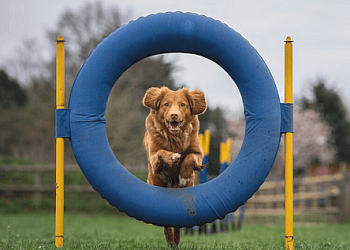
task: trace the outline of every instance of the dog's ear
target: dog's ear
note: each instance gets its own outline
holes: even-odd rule
[[[150,87],[146,92],[142,102],[144,106],[154,110],[158,110],[160,105],[160,102],[165,93],[166,90],[164,90],[169,88],[164,87],[160,88],[154,87]]]
[[[191,90],[193,91],[188,91],[187,96],[187,97],[189,101],[192,114],[197,115],[203,114],[206,111],[207,107],[207,101],[206,101],[204,92],[199,90]]]

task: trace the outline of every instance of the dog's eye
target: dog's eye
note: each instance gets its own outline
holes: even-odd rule
[[[185,105],[185,103],[181,103],[181,107],[184,107]]]
[[[164,106],[169,106],[169,103],[165,103]]]

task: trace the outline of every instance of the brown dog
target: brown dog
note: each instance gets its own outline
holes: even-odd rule
[[[188,187],[193,186],[194,182],[194,170],[201,170],[203,154],[200,144],[198,133],[199,133],[199,124],[198,115],[204,113],[207,107],[207,103],[203,92],[199,90],[189,91],[186,87],[177,91],[173,91],[165,87],[160,88],[150,88],[146,93],[143,99],[143,105],[151,109],[150,113],[146,119],[146,131],[144,139],[144,143],[148,157],[148,177],[147,182],[152,185],[175,188]],[[180,244],[180,232],[179,228],[174,228],[174,234],[170,227],[165,227],[164,231],[167,242],[172,246]]]

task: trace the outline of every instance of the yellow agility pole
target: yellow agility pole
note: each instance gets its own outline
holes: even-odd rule
[[[63,247],[64,243],[64,138],[56,138],[56,215],[55,238],[55,243],[56,247]],[[58,35],[56,43],[57,47],[56,56],[56,109],[64,109],[65,107],[65,64],[64,66],[65,60],[64,37]]]
[[[204,135],[203,134],[199,134],[200,146],[203,151],[204,149]]]
[[[210,137],[211,135],[210,130],[205,130],[204,134],[199,134],[200,144],[200,148],[201,146],[204,155],[203,162],[204,166],[206,164],[208,164],[208,160],[210,148]],[[195,185],[208,181],[207,172],[208,174],[208,168],[204,168],[201,172],[195,174]]]
[[[291,250],[294,249],[293,221],[293,133],[287,132],[285,135],[285,245],[287,250]],[[293,104],[293,45],[291,39],[291,37],[287,37],[285,43],[285,103]]]
[[[204,155],[209,155],[210,147],[210,137],[211,135],[210,130],[205,130],[203,140],[204,140],[203,143],[203,151]]]
[[[226,144],[223,142],[221,142],[220,145],[220,151],[219,158],[220,164],[223,164],[224,163],[226,158],[225,155],[225,150]]]
[[[196,171],[195,170],[194,177],[194,185],[199,185],[200,183],[200,172]],[[200,146],[203,151],[204,148],[204,136],[203,134],[199,134]]]
[[[230,150],[231,150],[232,141],[231,139],[227,139],[226,142],[221,142],[220,145],[220,164],[222,164],[226,162],[227,165],[230,164],[231,160]]]

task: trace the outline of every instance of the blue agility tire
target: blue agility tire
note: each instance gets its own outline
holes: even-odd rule
[[[74,83],[69,101],[70,117],[71,143],[75,157],[81,169],[94,189],[113,206],[139,220],[161,226],[189,227],[210,222],[234,211],[251,197],[265,180],[273,164],[279,147],[281,134],[281,110],[278,92],[271,73],[257,51],[239,34],[225,24],[207,17],[191,13],[174,12],[176,13],[163,13],[147,16],[131,22],[112,33],[100,43],[85,62]],[[227,72],[236,84],[242,96],[246,120],[245,135],[241,150],[233,163],[218,177],[202,185],[181,189],[171,189],[152,186],[136,178],[119,163],[108,144],[104,115],[111,90],[118,78],[131,66],[142,59],[154,55],[174,52],[196,54],[214,61]]]

